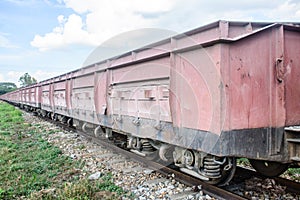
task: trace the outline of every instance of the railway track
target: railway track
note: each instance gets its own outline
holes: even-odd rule
[[[230,191],[213,185],[208,184],[198,179],[186,174],[181,172],[174,167],[170,166],[166,166],[157,162],[154,162],[136,154],[121,148],[117,146],[111,141],[104,137],[100,139],[88,133],[69,126],[58,121],[51,120],[51,119],[38,116],[40,119],[45,120],[61,128],[66,131],[76,133],[85,137],[89,140],[92,141],[100,146],[108,149],[115,153],[131,159],[141,164],[146,168],[153,170],[167,177],[172,176],[176,180],[181,183],[191,187],[194,189],[191,191],[187,191],[170,196],[170,199],[174,200],[189,199],[193,194],[195,197],[198,192],[208,195],[214,199],[221,199],[219,200],[226,199],[234,199],[241,200],[245,198]],[[114,156],[110,153],[102,155],[101,157]]]
[[[268,178],[261,175],[255,171],[251,169],[239,166],[240,167],[237,167],[234,179],[233,179],[231,184],[225,188],[232,191],[235,189],[233,188],[239,188],[236,186],[244,184],[245,186],[245,181],[255,177],[255,178],[260,179],[268,179]],[[270,179],[269,179],[272,184],[275,185],[275,184],[284,187],[286,192],[292,193],[300,196],[300,183],[295,182],[291,180],[286,179],[279,177],[274,177]]]
[[[166,166],[157,162],[154,162],[150,160],[147,160],[143,157],[131,152],[121,148],[117,146],[110,141],[104,137],[100,139],[93,136],[92,135],[77,129],[55,121],[47,119],[47,121],[59,126],[65,130],[75,132],[79,134],[84,136],[95,143],[112,151],[116,153],[132,159],[140,163],[147,168],[154,170],[166,176],[167,177],[171,175],[176,180],[186,185],[191,186],[194,190],[176,194],[170,197],[170,199],[188,199],[188,196],[195,195],[201,190],[201,194],[202,193],[206,194],[215,199],[225,200],[230,199],[234,199],[241,200],[245,198],[230,191],[213,185],[208,184],[198,179],[184,173],[183,173],[171,166]]]
[[[110,149],[119,154],[127,156],[144,165],[148,168],[150,168],[166,176],[173,174],[174,178],[178,181],[196,189],[192,193],[198,193],[198,186],[206,194],[217,199],[238,199],[236,200],[245,199],[249,199],[249,196],[243,196],[230,188],[237,188],[236,186],[241,184],[243,182],[245,187],[245,181],[251,178],[256,177],[263,179],[265,178],[255,171],[250,169],[247,169],[242,167],[238,167],[236,172],[235,179],[239,183],[238,185],[236,181],[228,186],[224,187],[220,187],[208,184],[200,180],[189,175],[183,173],[169,166],[166,166],[162,164],[144,159],[144,158],[138,155],[118,147],[112,144],[106,139],[101,140],[81,131],[76,131],[79,133],[89,138],[94,141],[98,144],[106,147]],[[277,177],[272,178],[275,180],[278,185],[284,186],[286,191],[295,194],[300,195],[300,184],[290,180]],[[178,194],[171,199],[186,199],[187,195],[183,194]]]
[[[245,198],[223,189],[216,186],[210,185],[198,179],[192,177],[176,170],[153,161],[145,160],[145,158],[131,152],[127,151],[112,144],[107,140],[106,139],[100,140],[91,136],[90,135],[83,132],[78,131],[76,132],[86,136],[84,137],[88,137],[98,144],[102,146],[104,146],[112,150],[117,153],[127,156],[141,163],[147,167],[152,169],[167,176],[171,174],[173,174],[175,179],[187,185],[195,187],[195,192],[197,192],[197,187],[200,186],[204,193],[205,193],[217,199],[245,199]]]
[[[240,167],[238,167],[234,178],[231,184],[227,186],[223,187],[219,187],[212,185],[206,183],[200,180],[189,175],[187,175],[179,171],[173,166],[166,166],[162,164],[148,160],[143,157],[119,147],[114,144],[109,140],[104,137],[100,139],[95,137],[91,134],[66,125],[46,118],[47,121],[60,127],[68,131],[75,132],[83,136],[97,144],[112,151],[116,154],[129,158],[140,163],[147,168],[154,170],[168,177],[171,175],[175,179],[180,182],[193,188],[193,190],[176,194],[175,195],[171,195],[170,199],[194,199],[188,197],[192,195],[197,196],[197,193],[202,193],[206,194],[215,199],[248,199],[252,197],[247,196],[241,191],[245,190],[245,181],[246,181],[254,177],[263,178],[263,177],[253,170],[248,169]],[[300,184],[286,179],[280,178],[274,178],[277,184],[279,184],[285,187],[286,191],[292,193],[300,195]],[[124,159],[117,158],[110,163],[115,163],[124,161]],[[112,154],[103,154],[102,156],[106,157]],[[41,118],[41,119],[45,120],[45,118]]]

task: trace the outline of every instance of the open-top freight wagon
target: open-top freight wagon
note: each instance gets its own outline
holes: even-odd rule
[[[14,103],[45,116],[71,124],[85,131],[93,129],[93,133],[98,137],[114,138],[132,151],[146,157],[154,158],[156,154],[165,162],[173,162],[183,171],[213,184],[229,182],[235,170],[236,158],[241,157],[248,158],[255,169],[266,176],[276,176],[285,171],[290,164],[298,164],[300,159],[300,123],[300,26],[296,23],[263,23],[219,21],[196,29],[85,67],[38,83],[1,96],[5,100]]]

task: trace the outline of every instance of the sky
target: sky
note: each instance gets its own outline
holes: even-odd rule
[[[152,30],[153,36],[157,33],[181,33],[204,25],[219,20],[244,21],[259,21],[278,22],[282,21],[295,22],[300,22],[300,0],[274,0],[270,1],[260,0],[245,1],[241,0],[128,0],[0,0],[0,82],[12,82],[19,85],[18,79],[26,72],[40,81],[77,69],[85,65],[87,59],[98,47],[121,35],[136,30]],[[167,37],[168,34],[162,34],[161,37]]]

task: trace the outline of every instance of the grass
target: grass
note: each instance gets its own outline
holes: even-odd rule
[[[117,199],[125,192],[121,188],[113,184],[112,179],[110,175],[104,175],[99,181],[95,182],[91,182],[87,180],[80,180],[76,182],[69,182],[65,183],[61,189],[57,190],[52,188],[33,193],[30,198],[33,199],[48,199],[46,200],[63,199],[89,200],[98,199]]]
[[[300,182],[300,168],[290,168],[282,175],[290,177],[291,179],[295,181]]]
[[[44,134],[52,134],[53,130],[46,131],[38,124],[32,125],[25,122],[22,116],[22,112],[7,103],[0,102],[0,199],[78,199],[97,199],[103,192],[108,190],[109,196],[106,191],[104,196],[100,199],[116,199],[125,192],[113,183],[112,176],[108,174],[96,181],[89,181],[85,179],[80,179],[79,173],[85,162],[78,161],[76,162],[68,157],[63,155],[61,150],[47,142],[42,136]]]
[[[238,158],[237,160],[237,164],[243,166],[250,166],[251,165],[248,159],[246,158]]]

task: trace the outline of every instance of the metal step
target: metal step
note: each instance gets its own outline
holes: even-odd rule
[[[298,139],[287,139],[287,142],[294,143],[300,143],[300,138]]]
[[[288,126],[290,127],[285,127],[284,130],[286,131],[299,132],[300,132],[300,126]]]

